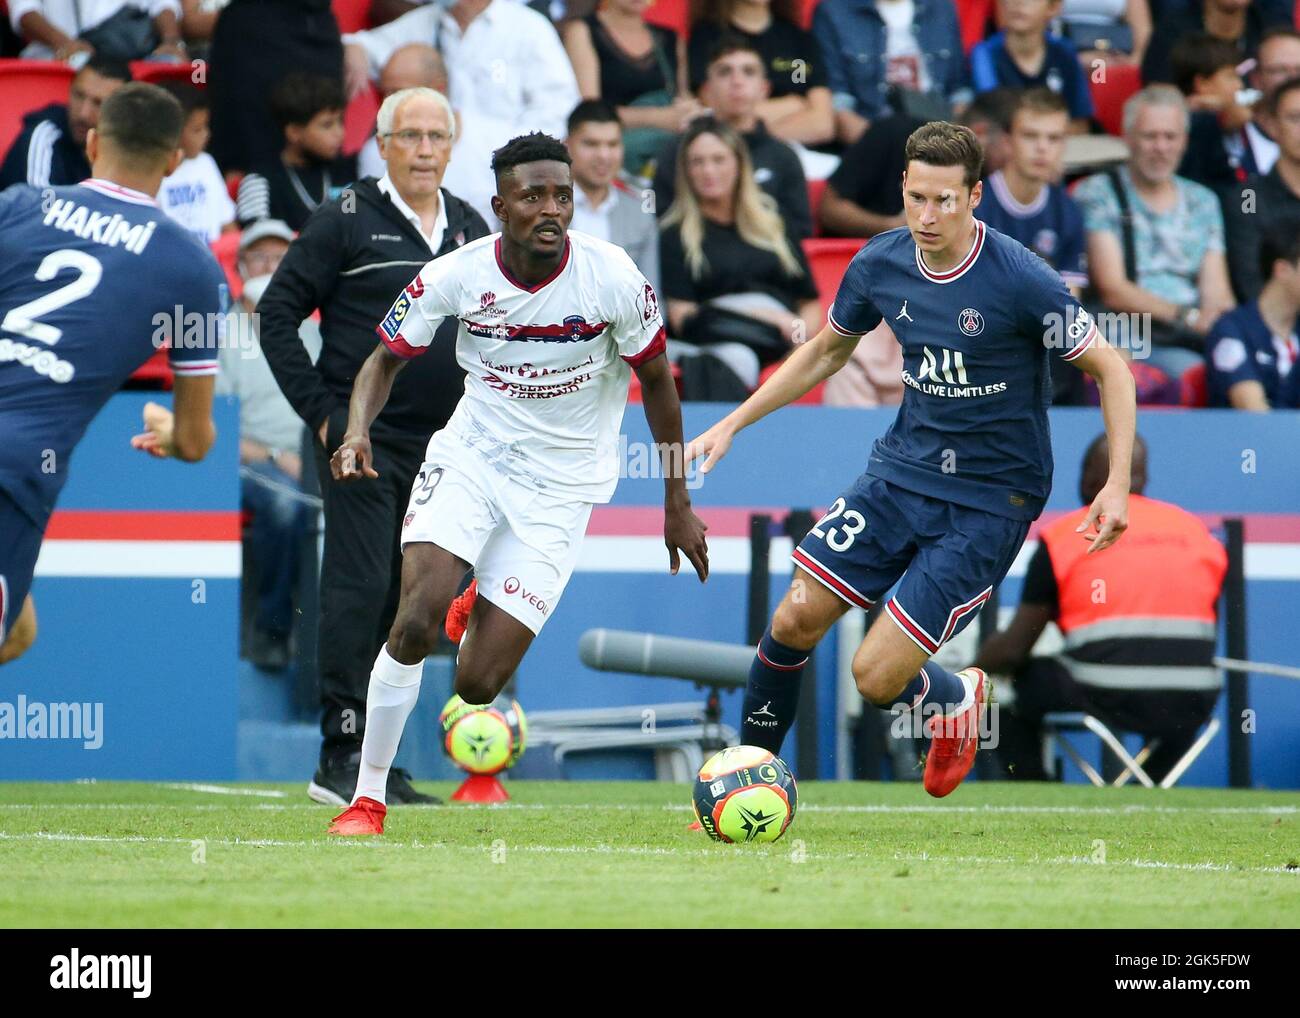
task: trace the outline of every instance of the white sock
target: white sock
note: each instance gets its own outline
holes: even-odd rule
[[[367,697],[366,723],[357,786],[352,803],[364,796],[385,804],[387,778],[407,720],[418,699],[423,667],[423,661],[410,665],[402,664],[390,656],[385,645],[380,651],[372,670]]]

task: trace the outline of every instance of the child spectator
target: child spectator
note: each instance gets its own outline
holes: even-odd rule
[[[355,160],[340,158],[344,135],[344,100],[341,82],[321,76],[297,72],[285,76],[271,93],[271,109],[283,132],[284,146],[278,160],[272,165],[254,166],[240,183],[238,194],[238,219],[242,226],[266,217],[281,220],[294,230],[300,230],[316,207],[337,197],[355,177]]]
[[[1074,47],[1063,38],[1048,31],[1049,22],[1059,14],[1060,0],[998,0],[998,20],[1003,30],[976,46],[971,55],[972,79],[976,93],[1002,86],[1016,88],[1044,87],[1065,97],[1072,122],[1072,133],[1087,132],[1093,112],[1091,95]]]
[[[1252,116],[1252,107],[1241,100],[1250,100],[1239,71],[1240,55],[1233,44],[1205,33],[1184,36],[1175,44],[1170,56],[1174,83],[1187,99],[1191,114],[1188,149],[1179,170],[1180,175],[1217,190],[1225,187],[1235,192],[1245,177],[1244,160],[1247,144],[1244,131]]]
[[[216,240],[223,231],[234,226],[235,208],[216,162],[206,150],[210,136],[209,109],[205,90],[189,83],[168,83],[165,87],[179,100],[187,118],[180,138],[185,159],[173,174],[164,178],[158,196],[159,203],[165,212],[208,245]]]
[[[1206,339],[1208,405],[1263,412],[1275,408],[1300,408],[1300,373],[1295,367],[1300,344],[1300,220],[1290,218],[1272,222],[1262,232],[1259,249],[1260,273],[1265,282],[1258,298],[1219,317]]]
[[[1066,103],[1060,95],[1041,88],[1023,92],[1012,114],[1010,129],[1010,157],[1004,168],[988,173],[981,202],[975,209],[976,217],[1027,246],[1057,270],[1077,298],[1087,283],[1085,260],[1086,239],[1081,209],[1057,182],[1061,178],[1069,118]]]

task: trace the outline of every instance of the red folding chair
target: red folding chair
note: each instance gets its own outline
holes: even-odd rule
[[[6,154],[22,129],[22,121],[25,115],[52,103],[66,103],[74,72],[72,68],[62,62],[13,59],[0,59],[0,119],[0,159]]]

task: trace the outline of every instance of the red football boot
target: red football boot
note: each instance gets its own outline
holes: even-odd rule
[[[964,779],[972,768],[980,737],[980,725],[988,704],[989,681],[981,669],[970,667],[956,674],[971,677],[975,680],[974,703],[968,708],[955,716],[928,718],[926,723],[931,742],[924,771],[924,787],[931,796],[944,797],[954,790]]]
[[[461,594],[455,598],[448,609],[445,621],[445,631],[449,639],[454,643],[459,644],[465,633],[468,626],[470,615],[477,597],[477,585],[476,580],[472,580],[468,588]]]
[[[327,834],[342,836],[363,836],[382,835],[386,808],[384,804],[368,797],[362,797],[334,818]]]

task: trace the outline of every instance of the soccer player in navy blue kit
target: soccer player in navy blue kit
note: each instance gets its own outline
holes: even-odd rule
[[[210,414],[224,306],[224,275],[205,246],[162,212],[152,197],[183,157],[178,144],[185,117],[177,100],[156,86],[133,82],[108,97],[86,142],[94,176],[78,185],[40,188],[17,184],[0,195],[0,447],[0,664],[21,655],[35,638],[35,613],[29,591],[44,531],[67,475],[71,453],[92,419],[129,376],[155,352],[155,341],[173,338],[178,324],[186,332],[168,353],[175,377],[173,412],[151,402],[144,409],[145,431],[131,440],[133,446],[154,456],[202,460],[216,438]]]
[[[794,551],[795,578],[758,647],[745,694],[741,741],[777,752],[794,717],[803,667],[820,638],[850,607],[868,609],[898,582],[898,588],[856,652],[852,668],[860,694],[878,707],[918,713],[931,740],[923,783],[932,796],[948,795],[972,767],[988,695],[988,678],[976,667],[953,674],[928,659],[969,623],[1006,574],[1050,491],[1052,461],[1046,409],[1050,397],[1048,357],[1057,356],[1093,376],[1099,384],[1109,447],[1110,476],[1078,530],[1094,552],[1112,544],[1125,528],[1136,410],[1132,375],[1058,276],[1041,258],[972,216],[981,196],[982,150],[970,129],[939,121],[919,127],[907,140],[903,192],[907,227],[879,234],[854,257],[840,285],[827,327],[796,351],[749,400],[689,444],[687,462],[706,455],[701,474],[714,468],[740,430],[793,401],[843,366],[861,337],[886,319],[903,347],[905,392],[897,419],[872,448],[865,472],[832,506]]]

